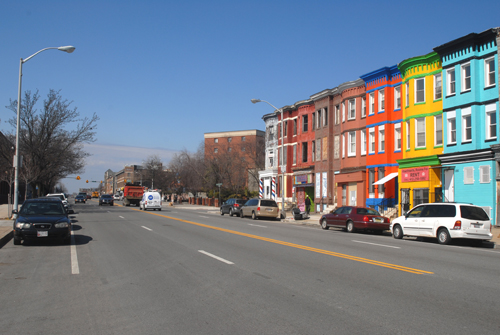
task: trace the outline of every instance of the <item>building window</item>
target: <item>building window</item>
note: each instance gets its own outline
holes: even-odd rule
[[[469,114],[467,115],[463,115],[462,118],[462,143],[467,142],[471,142],[472,138],[471,116],[470,114]]]
[[[484,64],[485,72],[485,87],[494,86],[496,82],[495,71],[495,59],[496,58],[492,57],[485,60],[485,66]]]
[[[218,143],[218,138],[215,138],[214,141],[214,143]]]
[[[425,102],[425,78],[419,78],[415,79],[415,103],[421,103]]]
[[[395,99],[394,103],[395,105],[395,109],[400,109],[401,107],[401,88],[402,87],[398,86],[394,88],[395,95]]]
[[[366,117],[366,99],[364,96],[361,101],[361,118]]]
[[[303,127],[302,132],[307,132],[308,130],[308,115],[303,115],[302,119]]]
[[[345,102],[342,102],[342,122],[345,122]]]
[[[382,88],[382,90],[379,90],[378,95],[378,111],[381,112],[385,111],[385,92]]]
[[[384,184],[379,184],[378,186],[378,190],[379,198],[383,198],[384,197],[384,193],[385,189]],[[385,171],[383,167],[379,167],[381,168],[378,168],[378,180],[381,180],[385,175]]]
[[[312,162],[316,161],[315,160],[315,149],[316,151],[315,146],[316,142],[314,141],[312,141],[311,153],[312,157]]]
[[[405,87],[405,106],[408,107],[409,105],[409,100],[410,102],[409,95],[409,82],[406,82]]]
[[[273,163],[274,153],[273,151],[269,151],[269,156],[268,154],[269,162],[269,166],[272,167],[273,167]]]
[[[455,69],[451,69],[447,70],[447,95],[451,95],[455,94]]]
[[[416,148],[421,148],[426,146],[425,140],[426,141],[425,135],[426,137],[425,121],[425,117],[423,118],[419,118],[415,119],[416,135]]]
[[[496,139],[497,137],[497,123],[496,104],[485,105],[486,117],[486,138],[487,140]]]
[[[370,128],[369,131],[369,154],[371,154],[375,153],[375,130],[374,128]]]
[[[385,152],[385,126],[379,126],[378,135],[378,139],[379,145],[378,152],[381,153]]]
[[[241,151],[246,151],[246,147],[244,146],[242,146],[241,149]]]
[[[401,123],[397,123],[399,124],[395,124],[394,129],[394,141],[395,141],[394,145],[395,151],[400,151],[401,149]]]
[[[230,136],[228,139],[228,142],[232,142],[232,138]]]
[[[322,115],[322,111],[321,109],[317,111],[316,112],[316,124],[318,130],[321,126],[321,119]]]
[[[342,158],[346,157],[345,156],[345,134],[343,134],[342,137]]]
[[[442,77],[441,73],[437,73],[439,74],[434,75],[434,100],[438,100],[442,98]]]
[[[283,133],[284,131],[284,135],[286,138],[287,134],[288,121],[284,121],[284,129]]]
[[[367,143],[366,134],[366,129],[362,129],[364,130],[361,130],[361,155],[366,155],[366,147]]]
[[[297,146],[295,143],[293,146],[293,165],[296,165],[297,157]]]
[[[448,144],[455,144],[456,142],[456,119],[453,114],[453,117],[448,116],[448,121],[447,119],[448,127]]]
[[[442,115],[437,115],[434,117],[435,141],[435,146],[439,146],[443,144],[443,140],[442,135],[443,134],[442,129]]]
[[[340,124],[340,106],[338,105],[336,106],[335,107],[335,124]]]
[[[312,125],[312,130],[315,130],[315,113],[312,113],[311,121]]]
[[[348,155],[349,157],[356,156],[356,132],[354,131],[348,133]]]
[[[232,148],[230,146],[228,149],[228,152],[231,152],[232,150]]]
[[[327,126],[328,124],[328,108],[324,108],[323,111],[323,126]]]
[[[374,196],[375,187],[373,184],[375,181],[375,169],[371,168],[370,170],[369,168],[369,176],[368,174],[369,180],[368,179],[369,189],[369,196],[370,198],[374,198],[375,194]]]
[[[269,135],[268,134],[269,141],[274,141],[274,126],[269,126],[269,133],[268,131]]]
[[[463,168],[464,176],[464,184],[474,184],[474,167],[465,167]]]
[[[351,99],[350,101],[349,99],[349,108],[348,119],[351,120],[355,119],[356,117],[355,103],[355,99]]]
[[[369,94],[369,115],[373,115],[374,113],[375,102],[374,101],[374,94],[373,92]]]
[[[316,161],[320,161],[321,159],[321,143],[322,143],[321,139],[317,139],[316,142]]]
[[[488,165],[484,165],[486,166],[481,166],[479,167],[480,175],[480,183],[490,183],[491,179],[490,174],[490,166]]]
[[[340,139],[338,135],[335,135],[334,140],[334,159],[338,159],[339,158],[339,154],[340,148],[339,150],[340,144]]]
[[[241,141],[244,142],[246,141],[246,137],[244,136],[242,136]]]
[[[471,72],[470,63],[469,63],[462,65],[461,69],[462,87],[462,92],[471,90]]]
[[[218,153],[218,148],[214,148],[214,153]]]
[[[413,192],[413,202],[414,202],[413,206],[417,206],[419,204],[424,203],[428,203],[429,201],[429,189],[427,188],[423,188],[421,189],[414,189]]]
[[[406,149],[409,150],[410,150],[410,138],[411,140],[410,133],[410,121],[407,121],[406,124]]]
[[[297,135],[297,119],[294,119],[293,122],[293,134],[294,136]]]

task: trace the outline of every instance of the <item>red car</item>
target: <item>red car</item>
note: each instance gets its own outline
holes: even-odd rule
[[[357,230],[369,230],[379,232],[389,229],[390,223],[389,218],[380,215],[378,211],[370,208],[360,207],[345,206],[339,208],[332,212],[321,217],[320,222],[322,229],[329,229],[329,227],[339,227],[344,228],[351,233]]]

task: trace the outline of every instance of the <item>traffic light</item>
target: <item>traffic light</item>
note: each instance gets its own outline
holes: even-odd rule
[[[102,184],[103,182],[101,179],[100,183]]]
[[[79,180],[81,179],[80,176],[77,176],[76,179]]]
[[[86,184],[87,183],[90,181],[86,180]]]

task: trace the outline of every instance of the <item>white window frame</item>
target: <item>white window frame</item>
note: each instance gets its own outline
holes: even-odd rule
[[[366,117],[366,97],[363,97],[361,100],[361,116],[362,118]]]
[[[345,158],[345,134],[342,134],[342,158]]]
[[[345,116],[346,116],[345,109],[346,109],[345,106],[345,101],[343,101],[342,104],[342,122],[344,123],[346,119]]]
[[[409,93],[409,81],[407,81],[405,85],[405,101],[406,99],[405,103],[405,106],[408,107],[410,102]]]
[[[378,112],[380,113],[385,111],[385,91],[386,90],[382,89],[378,91]]]
[[[399,151],[401,150],[402,142],[401,123],[398,123],[394,125],[394,147],[395,151]],[[398,142],[399,139],[399,144]]]
[[[370,154],[374,154],[375,152],[375,128],[373,127],[371,128],[369,128],[368,143],[368,153]]]
[[[438,115],[435,115],[434,120],[434,145],[437,146],[442,146],[443,144],[443,119],[442,114]]]
[[[472,142],[473,135],[472,132],[472,123],[471,108],[470,107],[462,109],[461,113],[462,143],[468,143]],[[467,131],[470,127],[470,138],[466,138],[467,132]],[[467,120],[471,121],[470,122],[470,126],[468,128],[467,125]]]
[[[410,131],[411,127],[410,126],[410,120],[409,120],[407,121],[406,122],[406,150],[410,150],[411,146],[410,145],[411,142],[409,141],[411,140]]]
[[[480,182],[481,184],[490,183],[491,181],[491,166],[487,165],[482,165],[484,166],[479,166],[479,170]]]
[[[442,99],[442,74],[440,73],[434,75],[434,80],[433,84],[434,88],[434,100],[437,100]]]
[[[352,131],[348,133],[348,157],[352,157],[356,156],[356,132],[354,131]]]
[[[492,104],[490,104],[485,106],[485,114],[486,124],[485,135],[486,133],[485,139],[488,140],[492,140],[497,138],[498,126],[498,116],[496,110],[496,103]],[[491,135],[492,131],[491,127],[494,127],[494,134],[493,136]],[[494,118],[495,123],[492,124],[492,115]]]
[[[425,148],[426,146],[426,122],[425,117],[421,117],[423,118],[415,118],[415,148]],[[419,145],[419,134],[423,134],[423,137],[424,141],[423,145]],[[419,132],[419,125],[420,127],[420,133]]]
[[[374,92],[373,92],[369,94],[369,112],[368,110],[369,115],[374,115],[375,101],[374,103],[375,98],[374,96]]]
[[[354,99],[350,99],[348,102],[349,109],[348,112],[348,120],[354,120],[356,117],[356,100]]]
[[[214,138],[214,143],[218,143],[218,138]]]
[[[367,140],[366,133],[366,129],[362,129],[364,130],[361,130],[361,156],[366,155],[366,150]]]
[[[464,177],[463,183],[466,184],[474,184],[474,167],[470,166],[468,167],[464,167],[463,170],[463,179]]]
[[[455,68],[451,68],[453,69],[449,69],[446,71],[447,81],[447,96],[455,95],[456,93],[456,77]],[[452,73],[453,75],[453,81],[452,78]]]
[[[453,111],[452,112],[448,112],[446,113],[447,119],[447,143],[448,145],[455,144],[457,143],[456,128],[456,113],[457,112]],[[455,140],[453,140],[453,134],[455,134]]]
[[[395,98],[394,102],[395,110],[401,109],[401,86],[396,86],[394,89],[394,94]]]
[[[423,78],[415,78],[414,81],[414,102],[415,104],[420,103],[425,103],[426,99],[425,98],[426,91],[425,90],[425,77],[421,77]],[[421,90],[423,97],[422,101],[419,101],[418,98],[419,97],[418,84],[419,82],[423,82],[423,89]]]
[[[382,126],[378,126],[378,152],[380,153],[384,153],[385,151],[385,125],[380,125]]]
[[[472,83],[471,70],[471,66],[469,61],[468,63],[462,64],[461,67],[461,92],[467,92],[471,90]],[[468,78],[466,74],[468,68],[469,75]],[[468,87],[466,87],[467,83],[468,81]]]
[[[495,86],[496,82],[495,60],[495,57],[491,57],[484,60],[484,68],[485,74],[484,72],[485,82],[485,87],[490,87]],[[490,76],[494,79],[491,82],[490,77]],[[491,64],[493,65],[493,69],[490,68],[492,68]]]

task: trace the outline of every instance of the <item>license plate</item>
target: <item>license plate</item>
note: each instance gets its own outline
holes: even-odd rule
[[[378,223],[382,223],[383,221],[383,219],[379,218],[374,218],[374,222]]]
[[[48,237],[48,231],[37,231],[37,237]]]
[[[481,228],[482,224],[473,224],[474,228]]]
[[[271,212],[274,210],[270,208],[267,208],[266,211]]]

